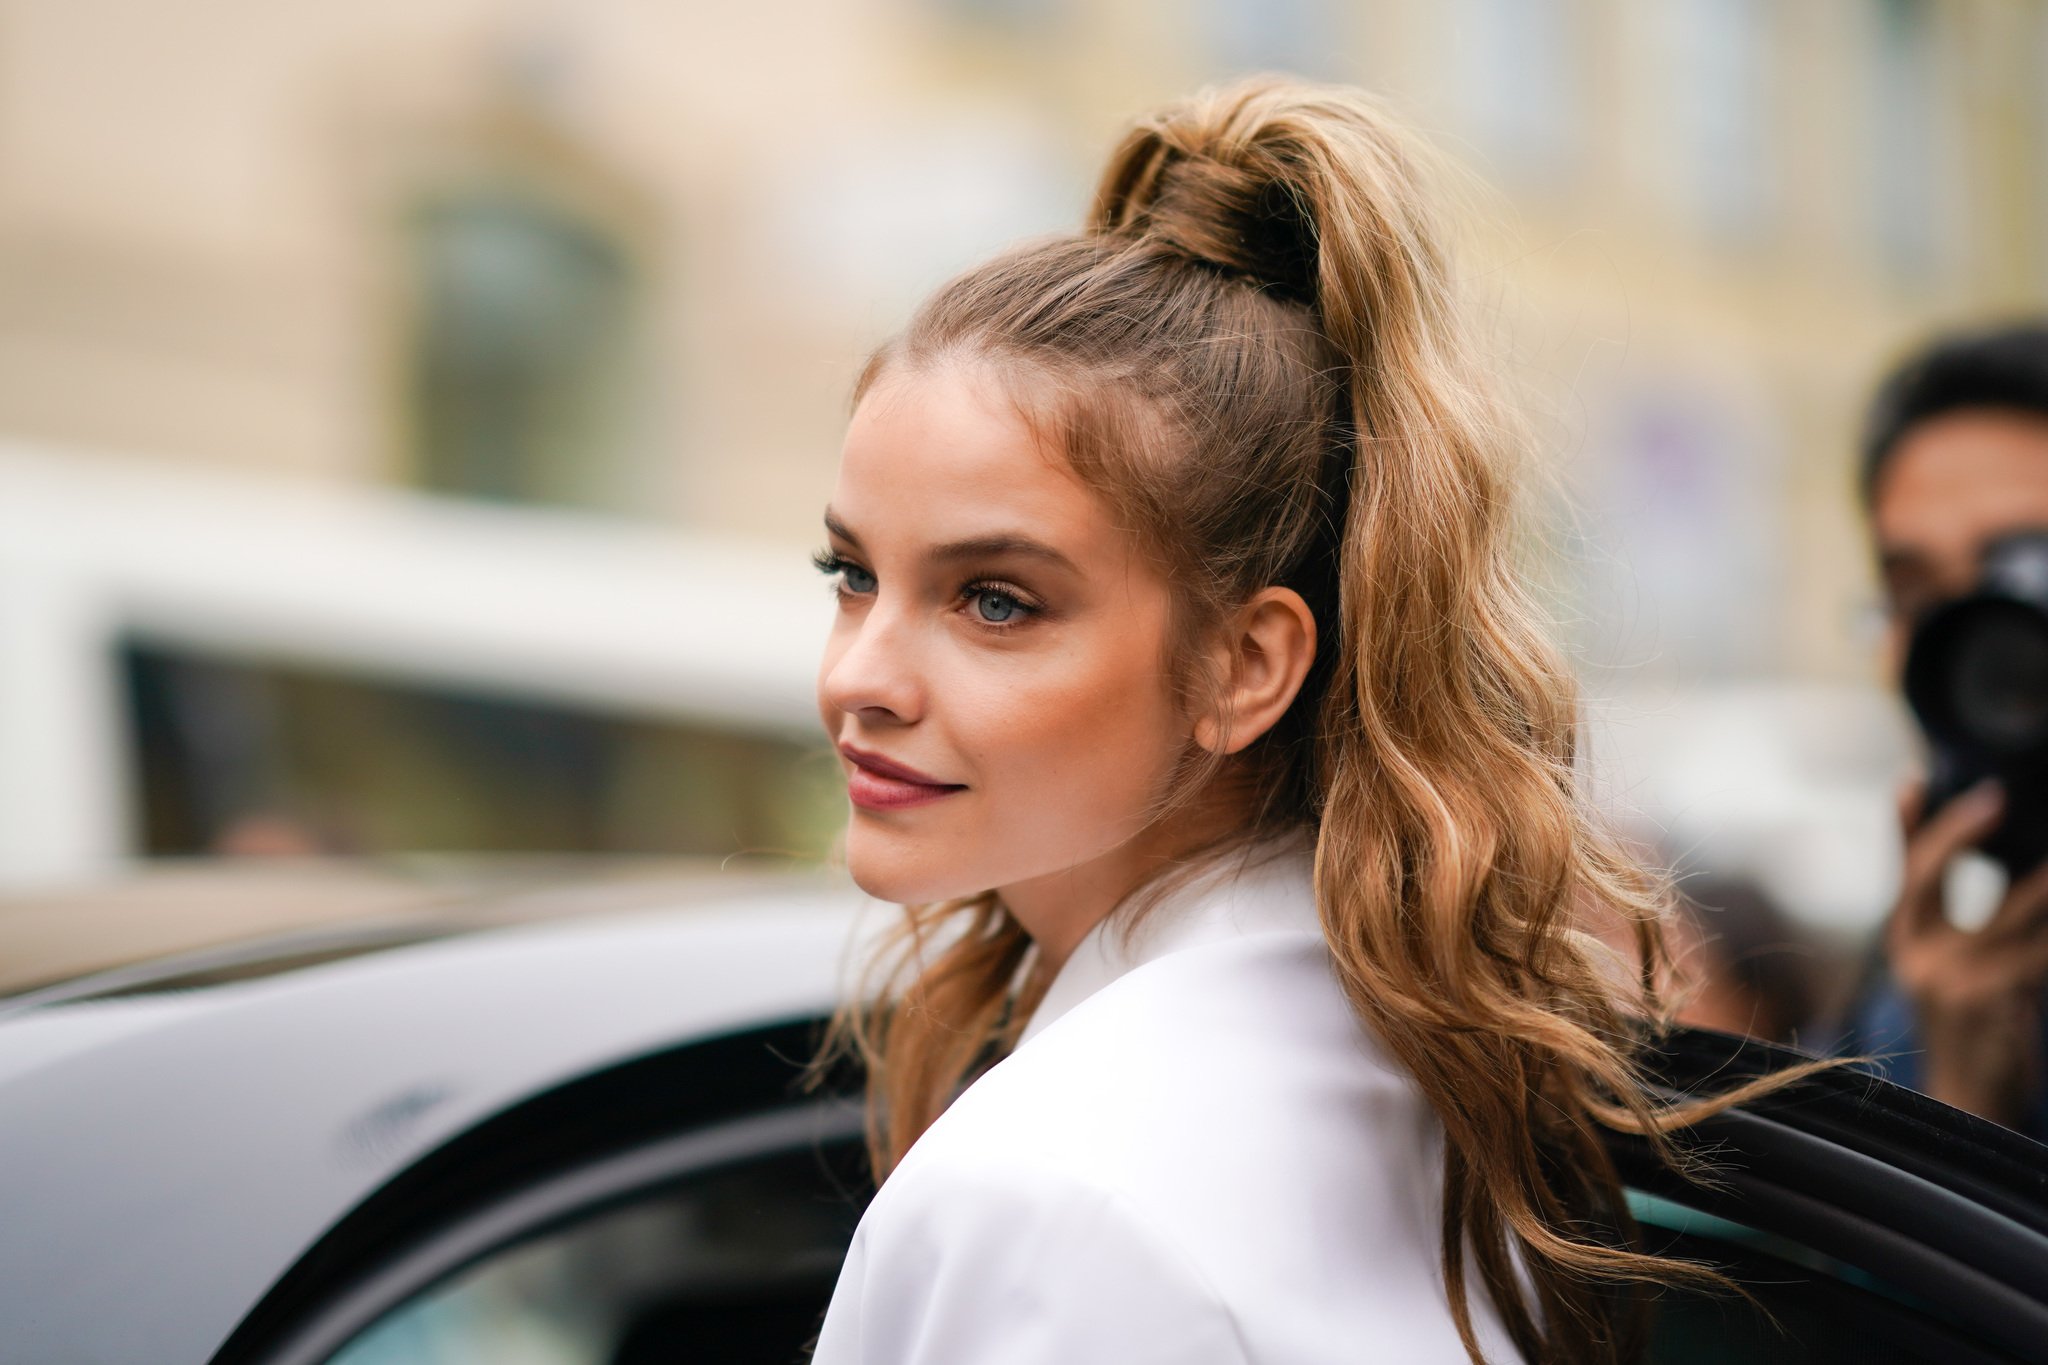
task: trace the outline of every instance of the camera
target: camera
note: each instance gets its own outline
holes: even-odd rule
[[[1972,592],[1934,607],[1914,626],[1907,653],[1903,690],[1930,744],[1930,765],[1925,810],[1930,813],[1985,778],[1995,778],[2005,790],[2005,809],[2001,824],[1979,846],[2014,878],[2048,860],[2048,527],[2003,536],[1985,549],[1979,581]]]

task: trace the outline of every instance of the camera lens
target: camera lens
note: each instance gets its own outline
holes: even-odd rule
[[[1970,739],[1987,749],[2011,753],[2031,750],[2048,741],[2048,618],[2017,603],[1989,602],[1979,604],[1966,623],[1959,623],[1948,658],[1948,690],[1953,716]]]

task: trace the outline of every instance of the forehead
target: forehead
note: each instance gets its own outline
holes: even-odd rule
[[[1872,509],[1872,522],[1882,549],[1972,564],[1985,543],[2011,531],[2048,526],[2048,417],[1991,409],[1958,411],[1930,419],[1909,429],[1893,452],[1878,483]]]
[[[861,401],[851,421],[843,450],[832,510],[860,536],[874,530],[915,531],[920,538],[937,541],[978,534],[991,528],[1026,529],[1067,542],[1121,541],[1100,498],[1081,481],[1061,455],[1047,447],[997,381],[978,364],[955,363],[885,375]]]

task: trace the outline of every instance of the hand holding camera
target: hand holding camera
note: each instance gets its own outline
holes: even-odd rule
[[[1905,841],[1905,867],[1900,896],[1886,927],[1887,953],[1895,980],[1915,1006],[1926,1053],[1925,1091],[1946,1103],[2013,1125],[2039,1100],[2035,1092],[2042,1075],[2040,1001],[2048,975],[2048,867],[2039,867],[2010,883],[1994,913],[1980,928],[1963,929],[1948,919],[1943,877],[1955,857],[1993,837],[2006,813],[2003,793],[1987,780],[1923,818],[1921,793],[1917,786],[1906,791],[1900,807]]]
[[[1887,950],[1894,978],[1916,1007],[1926,1054],[1925,1089],[1946,1103],[2013,1124],[2035,1104],[2043,1070],[2040,1009],[2048,974],[2048,530],[2004,536],[1986,548],[1980,582],[1971,592],[1931,609],[1914,628],[1906,663],[1906,695],[1930,741],[1930,774],[1926,787],[1909,789],[1900,805],[1906,859],[1900,896],[1887,925]],[[2010,880],[1998,907],[1981,927],[1966,930],[1950,921],[1942,883],[1957,856],[1977,848],[2004,866]]]

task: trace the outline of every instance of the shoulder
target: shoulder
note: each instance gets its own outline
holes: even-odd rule
[[[890,1185],[942,1188],[965,1204],[1012,1179],[1025,1179],[1041,1194],[1050,1186],[1107,1194],[1167,1234],[1186,1256],[1227,1282],[1251,1246],[1271,1261],[1306,1247],[1296,1231],[1344,1208],[1356,1229],[1407,1230],[1418,1249],[1434,1247],[1434,1213],[1427,1198],[1441,1171],[1441,1129],[1413,1081],[1382,1054],[1350,1010],[1319,941],[1274,936],[1176,953],[1135,970],[1082,1003],[971,1086],[914,1146]]]
[[[1080,1360],[1309,1361],[1326,1359],[1329,1341],[1373,1338],[1404,1362],[1463,1361],[1442,1291],[1438,1235],[1442,1132],[1415,1084],[1379,1050],[1350,1009],[1318,938],[1277,933],[1179,951],[1146,963],[1088,997],[972,1085],[915,1145],[867,1210],[828,1319],[825,1343],[862,1341],[862,1351],[820,1349],[817,1362]],[[977,1323],[1036,1342],[1014,1356],[970,1334]],[[953,1342],[952,1350],[917,1355],[912,1339]]]
[[[1336,1124],[1352,1131],[1375,1115],[1422,1109],[1420,1095],[1406,1074],[1385,1055],[1349,1007],[1319,936],[1274,934],[1193,948],[1148,962],[1107,986],[1066,1014],[971,1086],[927,1135],[933,1147],[965,1146],[1006,1160],[1025,1157],[1107,1179],[1120,1153],[1150,1171],[1169,1153],[1196,1159],[1224,1154],[1233,1141],[1285,1141],[1308,1123]],[[1199,1150],[1187,1150],[1194,1131],[1204,1138]]]
[[[1191,1365],[1243,1365],[1248,1358],[1236,1322],[1218,1290],[1167,1234],[1120,1192],[1064,1167],[1035,1162],[963,1160],[958,1148],[940,1145],[892,1175],[864,1218],[840,1277],[814,1359],[817,1365],[950,1365],[964,1360],[989,1365],[1068,1359]]]

